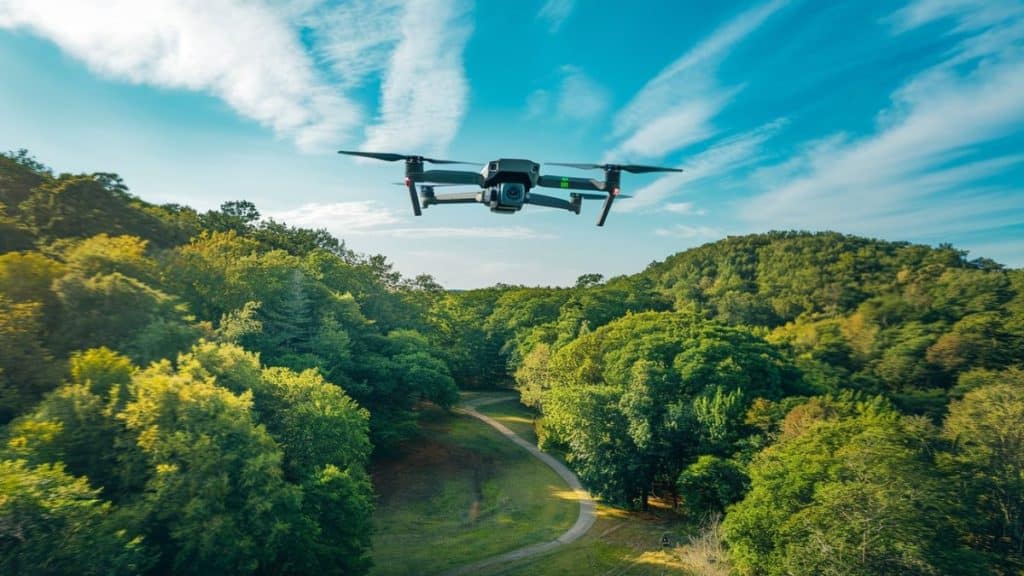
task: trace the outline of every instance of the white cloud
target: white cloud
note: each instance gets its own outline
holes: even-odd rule
[[[27,30],[53,42],[98,73],[117,80],[169,88],[206,92],[223,100],[239,113],[273,129],[277,134],[292,138],[302,150],[315,150],[338,141],[360,120],[358,108],[320,76],[285,15],[266,3],[223,0],[206,2],[113,0],[102,2],[63,0],[10,0],[0,3],[0,27]]]
[[[609,96],[606,89],[584,74],[582,70],[572,66],[565,66],[563,70],[564,75],[561,83],[557,106],[557,112],[560,117],[572,120],[586,120],[601,115],[608,107]]]
[[[879,116],[880,122],[875,133],[853,141],[840,135],[822,140],[829,145],[809,148],[786,163],[788,169],[777,171],[783,176],[772,190],[745,203],[739,214],[748,222],[780,228],[836,228],[865,234],[897,234],[902,237],[972,230],[976,231],[1024,221],[1024,203],[1019,190],[994,190],[985,181],[1024,162],[1024,156],[1015,154],[991,155],[981,161],[976,148],[1020,131],[1024,121],[1024,35],[993,35],[992,30],[1019,27],[1020,21],[993,20],[983,4],[976,5],[978,12],[964,11],[941,13],[955,18],[954,25],[960,30],[976,30],[947,55],[948,59],[914,77],[893,95],[893,105]],[[911,21],[918,24],[939,16],[923,10]],[[988,22],[988,29],[976,24],[980,21]]]
[[[786,125],[786,121],[780,119],[764,125],[756,129],[722,141],[701,153],[691,158],[684,164],[680,166],[684,171],[663,176],[633,193],[634,198],[628,203],[622,204],[620,211],[629,212],[651,207],[672,196],[692,183],[712,180],[728,174],[741,167],[749,165],[759,160],[763,144]]]
[[[957,31],[971,31],[1002,23],[1024,14],[1024,5],[1015,1],[985,0],[916,0],[885,19],[892,24],[896,33],[901,33],[935,21],[947,18],[957,18]]]
[[[564,21],[571,15],[575,4],[575,0],[548,0],[537,14],[537,18],[546,22],[550,33],[556,33],[559,29]]]
[[[487,238],[492,239],[552,239],[554,235],[523,226],[432,227],[428,226],[409,226],[411,219],[379,204],[374,200],[330,203],[307,203],[295,209],[275,212],[267,215],[275,220],[293,226],[317,229],[325,229],[340,238],[356,236],[385,236],[394,238],[447,239]]]
[[[660,228],[653,230],[657,236],[687,239],[717,239],[723,236],[722,232],[714,228],[706,226],[691,226],[679,224],[669,228]]]
[[[390,229],[383,232],[398,238],[412,238],[429,239],[450,238],[454,239],[469,238],[514,239],[553,239],[554,235],[537,231],[529,227],[517,226],[488,226],[484,227],[423,227]]]
[[[380,115],[376,124],[368,127],[363,148],[370,150],[404,150],[434,154],[442,152],[454,138],[468,104],[469,89],[462,62],[462,52],[472,30],[471,24],[466,17],[468,8],[463,0],[413,0],[407,3],[400,25],[401,39],[391,56],[382,88]]]
[[[608,159],[635,158],[655,158],[709,138],[716,133],[712,120],[729,102],[739,89],[720,87],[715,77],[719,64],[736,44],[740,43],[786,4],[788,0],[773,0],[741,14],[706,38],[650,80],[615,117],[613,135],[624,141],[606,155]]]
[[[668,203],[662,206],[662,210],[672,213],[682,215],[705,215],[707,210],[696,208],[692,202],[679,202],[677,203]]]
[[[386,226],[399,223],[403,220],[394,212],[379,205],[374,201],[352,201],[350,202],[324,203],[308,203],[291,210],[276,212],[268,215],[274,219],[292,226],[318,229],[323,228],[340,237],[350,234],[366,233]]]
[[[310,29],[315,53],[318,59],[329,64],[338,77],[341,84],[348,87],[361,85],[368,77],[382,73],[387,67],[390,55],[402,34],[400,26],[404,3],[400,0],[348,0],[342,3],[322,3],[318,0],[313,0],[314,4],[299,11],[294,17],[299,24]]]
[[[148,1],[0,0],[0,28],[27,30],[50,41],[100,74],[114,80],[207,93],[224,101],[241,116],[255,120],[309,152],[325,152],[349,141],[355,129],[364,123],[363,111],[344,93],[385,72],[378,123],[367,128],[367,146],[386,148],[399,144],[439,151],[453,139],[466,106],[468,87],[462,68],[462,50],[471,30],[464,20],[465,0],[351,0],[341,3],[318,0],[152,0]]]
[[[551,95],[546,90],[540,89],[536,89],[527,97],[526,106],[526,110],[524,114],[524,119],[533,119],[541,117],[547,112]]]

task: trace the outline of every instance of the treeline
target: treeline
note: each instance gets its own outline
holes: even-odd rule
[[[368,567],[373,492],[365,469],[372,450],[385,452],[416,433],[416,404],[425,400],[449,407],[458,396],[453,378],[429,335],[426,312],[441,290],[428,276],[406,281],[380,256],[360,257],[325,231],[301,229],[261,218],[250,202],[231,202],[204,214],[179,205],[151,205],[132,195],[118,176],[108,173],[56,175],[23,151],[0,157],[0,574],[365,573]]]
[[[943,245],[938,248],[825,233],[776,232],[728,239],[674,255],[636,275],[608,280],[590,274],[568,289],[505,286],[449,294],[430,310],[435,335],[459,382],[480,385],[505,381],[520,390],[523,402],[542,411],[538,434],[543,445],[562,451],[590,489],[614,504],[644,509],[652,493],[677,503],[679,511],[698,521],[721,514],[733,569],[737,574],[1017,574],[1024,567],[1024,273]]]

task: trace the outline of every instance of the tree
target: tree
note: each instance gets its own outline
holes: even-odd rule
[[[212,210],[202,214],[199,218],[200,223],[205,230],[220,232],[232,231],[242,234],[249,232],[252,228],[254,223],[259,219],[260,215],[254,204],[248,201],[242,200],[240,201],[230,201],[222,204],[219,211]]]
[[[12,418],[28,409],[41,398],[44,393],[56,387],[61,368],[42,343],[41,305],[36,302],[15,303],[9,300],[0,292],[0,360],[0,424],[4,424]]]
[[[729,453],[745,428],[744,415],[752,398],[777,398],[787,391],[799,391],[799,377],[772,346],[743,329],[725,327],[706,322],[692,314],[651,312],[626,316],[579,337],[552,354],[543,372],[523,372],[520,377],[547,377],[547,383],[530,382],[524,393],[539,395],[549,441],[567,446],[567,458],[593,490],[615,503],[644,505],[655,482],[674,488],[682,467],[702,453]]]
[[[80,574],[89,575],[112,574],[137,574],[146,572],[153,563],[153,555],[137,532],[124,522],[124,518],[110,504],[99,499],[97,490],[90,488],[86,479],[69,476],[60,464],[30,466],[23,460],[0,460],[0,572],[7,574]]]
[[[256,356],[236,346],[202,343],[179,359],[179,369],[193,379],[213,379],[236,394],[252,394],[255,417],[283,451],[282,470],[287,483],[302,488],[301,519],[286,537],[293,543],[284,545],[276,564],[290,567],[290,571],[360,573],[370,568],[366,553],[370,547],[372,503],[372,491],[365,467],[371,448],[368,433],[369,413],[360,407],[338,387],[325,381],[314,371],[296,372],[283,368],[261,368]]]
[[[749,468],[751,488],[746,497],[730,508],[723,525],[737,571],[741,574],[788,575],[834,574],[838,575],[982,573],[982,564],[963,545],[949,519],[954,513],[952,487],[938,472],[929,456],[934,450],[935,431],[921,419],[902,417],[892,410],[878,411],[870,406],[824,402],[825,411],[816,422],[758,454]]]
[[[108,275],[117,272],[154,286],[158,285],[158,273],[155,261],[147,255],[148,242],[138,237],[124,235],[111,237],[104,233],[74,243],[67,249],[64,259],[69,270],[83,277],[91,277],[99,275]]]
[[[686,513],[693,518],[708,517],[724,513],[727,506],[741,500],[749,485],[749,480],[740,465],[733,461],[710,455],[702,455],[679,475],[677,483],[679,492],[684,500]]]
[[[71,273],[56,281],[53,288],[61,304],[61,332],[54,335],[57,341],[55,348],[62,352],[98,346],[104,346],[127,353],[141,363],[175,355],[179,351],[187,349],[198,336],[198,331],[187,323],[188,319],[176,298],[119,272],[89,277]]]
[[[11,252],[4,254],[0,254],[0,293],[14,301],[21,302],[30,301],[39,302],[45,305],[51,305],[54,299],[51,289],[52,282],[64,273],[64,266],[60,263],[37,252]]]
[[[201,573],[248,573],[269,569],[284,552],[291,531],[300,529],[301,489],[285,482],[281,468],[282,452],[267,432],[253,421],[251,392],[237,396],[210,381],[173,373],[167,363],[140,372],[134,379],[135,396],[118,415],[135,437],[152,473],[147,482],[144,502],[146,538],[164,551],[157,569]]]
[[[578,277],[575,286],[577,288],[590,288],[599,285],[603,280],[603,275],[592,273],[590,274],[585,274]]]
[[[954,444],[948,466],[961,480],[966,501],[970,503],[969,508],[977,512],[968,519],[980,548],[993,551],[1018,569],[1024,564],[1024,370],[1012,369],[1001,374],[998,383],[985,385],[968,392],[962,400],[951,402],[942,434]]]

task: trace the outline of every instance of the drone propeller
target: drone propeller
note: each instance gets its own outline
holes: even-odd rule
[[[442,183],[437,184],[420,184],[421,187],[435,188],[438,187],[465,186],[475,186],[470,184],[464,184]],[[393,182],[392,185],[404,186],[408,185],[404,182]]]
[[[607,171],[623,171],[633,173],[666,172],[682,172],[683,169],[630,164],[603,164],[581,163],[566,163],[548,162],[547,165],[551,165],[571,167],[581,169],[599,169]]]
[[[430,158],[421,156],[390,153],[339,150],[337,153],[371,158],[385,161],[414,160],[436,164],[480,164],[475,162],[449,160]]]
[[[605,200],[608,196],[603,194],[581,193],[571,193],[570,196],[577,197],[588,200]],[[616,198],[621,199],[632,198],[632,195],[627,195],[619,194]]]

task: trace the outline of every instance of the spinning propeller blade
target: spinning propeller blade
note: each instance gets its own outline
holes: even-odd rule
[[[577,196],[583,199],[590,200],[605,200],[608,196],[604,194],[580,193],[572,193],[571,196]],[[625,195],[621,194],[616,197],[619,199],[632,198],[632,195]]]
[[[418,160],[429,163],[438,164],[468,164],[472,165],[481,163],[462,161],[448,160],[431,158],[414,155],[407,155],[392,153],[339,150],[338,153],[343,154],[371,158],[386,161],[411,160]]]
[[[665,172],[682,172],[683,169],[631,164],[603,164],[581,163],[567,163],[547,162],[546,165],[551,165],[571,167],[579,169],[591,169],[616,170],[634,173]]]
[[[461,186],[473,186],[468,184],[455,184],[445,183],[435,184],[421,183],[420,186],[432,188],[440,187]],[[406,183],[402,182],[393,182],[392,184],[400,186],[406,186]]]

